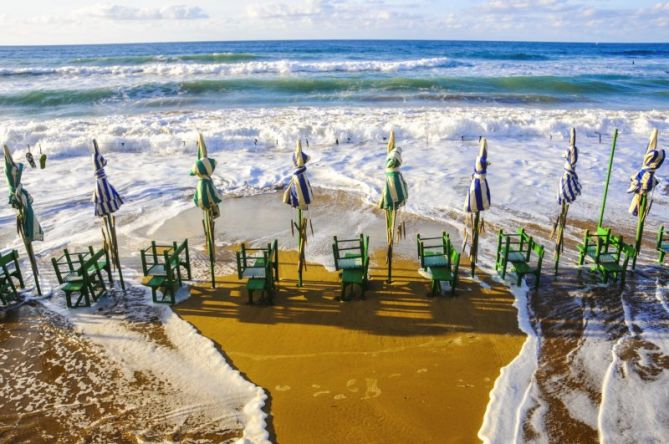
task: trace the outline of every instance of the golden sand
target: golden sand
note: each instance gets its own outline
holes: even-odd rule
[[[395,261],[394,283],[384,284],[385,268],[371,268],[371,286],[364,301],[356,298],[349,302],[339,302],[338,276],[319,265],[309,264],[303,288],[296,288],[296,253],[282,251],[280,257],[280,291],[273,306],[248,306],[244,284],[233,275],[220,278],[216,289],[194,288],[192,297],[174,308],[177,313],[218,344],[234,366],[253,382],[265,388],[271,397],[266,408],[271,416],[269,425],[273,440],[280,443],[339,442],[379,443],[400,442],[476,442],[490,392],[501,368],[517,355],[525,338],[519,330],[512,296],[504,287],[482,277],[491,288],[463,279],[455,297],[428,298],[429,281],[417,274],[417,262],[399,259]],[[383,257],[377,254],[371,263],[383,266]]]

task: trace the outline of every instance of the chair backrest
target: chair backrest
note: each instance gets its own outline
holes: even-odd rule
[[[14,266],[18,269],[18,253],[15,249],[5,253],[0,256],[0,266],[5,267],[10,264],[14,262]]]
[[[460,257],[461,257],[460,253],[455,250],[457,249],[452,248],[449,256],[450,258],[450,263],[452,270],[451,269],[453,276],[457,276],[459,268]]]
[[[368,259],[369,237],[362,234],[360,234],[358,238],[341,240],[336,236],[332,237],[334,241],[332,245],[333,253],[335,264],[335,268],[339,271],[339,260],[343,258],[342,252],[349,252],[343,254],[348,254],[347,258],[362,258],[363,265]]]
[[[541,263],[543,259],[545,253],[545,249],[544,246],[537,243],[533,241],[532,244],[532,249],[538,257],[538,262]]]
[[[425,259],[426,255],[444,255],[447,259],[448,265],[450,268],[451,254],[453,247],[448,233],[442,231],[442,235],[437,237],[421,237],[420,233],[417,236],[417,244],[418,256],[420,260],[421,266],[423,269],[425,266]],[[435,242],[430,243],[429,241],[439,241]]]

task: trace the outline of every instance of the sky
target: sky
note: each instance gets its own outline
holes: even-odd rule
[[[137,42],[306,39],[409,39],[628,42],[669,42],[669,1],[645,0],[471,0],[234,0],[114,0],[107,2],[92,0],[55,1],[51,0],[3,0],[0,10],[0,45],[124,43]]]

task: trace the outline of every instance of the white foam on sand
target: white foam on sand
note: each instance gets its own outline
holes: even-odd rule
[[[669,354],[669,315],[658,301],[663,299],[662,293],[666,290],[661,285],[657,285],[654,290],[650,287],[646,292],[637,290],[633,294],[623,293],[621,300],[628,332],[617,341],[611,351],[611,359],[602,383],[602,401],[598,419],[599,438],[602,443],[652,443],[669,442],[669,412],[666,407],[669,396],[669,371],[666,364]]]
[[[521,350],[511,363],[502,368],[491,392],[489,401],[481,428],[478,433],[478,437],[485,443],[500,443],[519,442],[522,432],[523,422],[527,415],[529,400],[532,396],[533,376],[537,368],[540,339],[531,322],[531,314],[528,302],[529,289],[523,279],[522,287],[511,286],[511,290],[515,297],[514,305],[518,312],[519,327],[527,336]]]
[[[266,426],[266,414],[263,409],[267,396],[263,390],[245,379],[238,371],[232,368],[210,340],[204,337],[191,325],[175,314],[170,307],[151,303],[149,291],[135,287],[131,291],[144,293],[128,302],[127,295],[121,298],[105,296],[89,309],[65,309],[63,298],[56,298],[45,304],[52,310],[67,318],[86,339],[101,347],[107,357],[119,367],[128,381],[132,381],[138,371],[169,384],[170,399],[161,399],[162,405],[158,416],[167,421],[173,421],[176,427],[192,417],[198,417],[200,428],[214,427],[218,430],[243,430],[243,436],[239,442],[248,443],[265,443],[270,441]],[[167,339],[152,336],[148,330],[142,330],[141,324],[157,322],[161,324],[160,330]]]

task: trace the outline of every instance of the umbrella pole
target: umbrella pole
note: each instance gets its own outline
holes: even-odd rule
[[[558,272],[560,258],[563,247],[564,235],[564,231],[566,224],[566,218],[569,207],[563,200],[562,204],[560,216],[559,216],[557,237],[556,244],[556,251],[555,258],[554,273],[557,274]]]
[[[119,252],[117,239],[115,223],[115,218],[109,214],[105,216],[105,222],[108,233],[110,243],[111,255],[112,260],[117,270],[119,275],[119,279],[122,289],[125,290],[125,286],[120,262]]]
[[[303,278],[302,280],[304,262],[305,258],[305,250],[306,234],[306,227],[302,215],[302,211],[299,207],[297,210],[297,216],[298,224],[297,222],[298,246],[298,279],[297,286],[302,288],[303,284]]]
[[[28,255],[31,266],[36,287],[38,295],[40,296],[42,295],[39,281],[38,270],[32,247],[32,243],[26,240],[22,233],[23,240],[27,255]]]
[[[470,265],[471,269],[471,274],[473,278],[475,275],[476,264],[478,252],[479,230],[480,216],[480,212],[477,211],[475,214],[474,219],[472,226],[472,244]]]
[[[635,251],[634,256],[632,260],[632,270],[635,270],[637,258],[640,252],[643,235],[643,231],[646,217],[648,210],[647,197],[644,193],[641,198],[640,206],[639,210],[638,219],[635,242]]]
[[[608,170],[602,202],[599,219],[598,226],[602,228],[605,211],[607,197],[608,191],[611,175],[613,162],[616,146],[618,135],[618,129],[615,129],[614,133],[613,138],[612,146],[610,154]]]
[[[386,211],[387,233],[388,250],[387,253],[388,270],[387,277],[387,283],[392,283],[392,260],[393,254],[394,232],[396,217],[396,208],[390,211]]]
[[[210,268],[211,280],[212,288],[215,288],[215,270],[214,272],[215,255],[213,233],[214,224],[213,220],[211,216],[210,210],[204,210],[204,218],[203,223],[206,241],[206,247],[208,251],[210,262]]]

